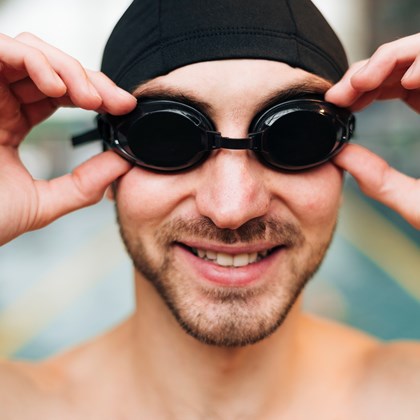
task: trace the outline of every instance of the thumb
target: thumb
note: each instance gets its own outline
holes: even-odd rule
[[[420,181],[410,177],[394,169],[383,159],[360,145],[350,144],[332,160],[335,164],[348,172],[354,177],[362,191],[367,195],[391,208],[397,212],[416,228],[420,230]]]
[[[126,173],[131,169],[132,165],[112,151],[107,151],[91,158],[77,167],[69,174],[47,181],[36,181],[36,185],[38,194],[38,217],[31,229],[40,228],[50,223],[56,219],[70,212],[96,203],[101,200],[108,186],[118,178]]]

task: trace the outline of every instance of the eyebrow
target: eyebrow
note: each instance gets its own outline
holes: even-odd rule
[[[332,84],[322,79],[314,78],[313,79],[297,82],[284,88],[280,88],[269,93],[256,105],[256,114],[278,103],[311,95],[323,95]],[[140,86],[134,93],[138,100],[152,99],[163,100],[169,100],[181,102],[191,106],[210,116],[213,114],[214,108],[211,104],[197,97],[196,93],[178,89],[173,87],[157,86]]]
[[[157,86],[144,89],[138,94],[135,93],[136,98],[141,101],[147,99],[166,100],[170,100],[184,103],[193,107],[197,109],[206,114],[211,115],[214,109],[212,105],[204,101],[199,99],[196,95],[191,92],[186,92],[174,88],[162,87]]]
[[[306,96],[317,95],[324,95],[325,93],[331,85],[330,83],[322,80],[315,79],[310,81],[299,82],[277,90],[266,95],[257,105],[257,113],[262,111],[278,103],[288,101],[286,100],[298,99]]]

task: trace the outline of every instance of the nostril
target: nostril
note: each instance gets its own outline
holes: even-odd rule
[[[212,153],[212,155],[202,167],[197,180],[196,199],[197,209],[200,214],[211,219],[214,224],[220,228],[236,229],[252,219],[264,216],[268,210],[270,201],[269,192],[264,182],[261,165],[251,156],[252,152],[241,150],[234,150],[220,149]]]

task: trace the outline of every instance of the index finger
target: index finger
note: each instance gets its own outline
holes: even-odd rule
[[[353,86],[352,81],[352,76],[356,73],[366,64],[367,60],[354,63],[347,71],[339,82],[334,85],[326,92],[325,97],[326,100],[335,104],[342,107],[349,107],[354,103],[361,97],[363,93],[358,90]]]
[[[1,68],[2,78],[5,84],[11,83],[12,69],[14,74],[18,74],[18,80],[29,76],[33,81],[39,90],[47,96],[54,97],[60,97],[66,93],[66,86],[48,61],[43,53],[37,50],[3,34],[0,34],[0,59],[2,66]]]
[[[370,59],[361,61],[356,63],[351,66],[340,81],[332,87],[326,94],[326,99],[334,103],[339,106],[348,107],[354,106],[359,109],[376,97],[381,99],[396,98],[406,99],[409,94],[405,89],[412,89],[418,86],[418,79],[414,76],[410,76],[406,71],[415,66],[420,52],[420,34],[415,34],[383,45],[379,47]],[[362,98],[362,103],[358,104],[358,100]]]
[[[120,88],[103,73],[89,70],[85,68],[75,59],[62,51],[31,34],[24,33],[18,37],[21,41],[38,49],[44,53],[68,87],[68,94],[75,105],[84,108],[99,110],[115,114],[125,114],[132,110],[136,104],[136,100],[132,95]],[[95,105],[91,102],[92,94],[99,97],[100,102]]]
[[[380,46],[362,68],[352,76],[351,81],[352,85],[357,89],[365,92],[373,90],[377,88],[382,84],[397,70],[399,72],[395,76],[395,81],[401,80],[402,76],[408,68],[415,60],[420,51],[420,36],[416,34]]]

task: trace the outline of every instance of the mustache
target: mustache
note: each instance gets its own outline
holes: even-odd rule
[[[157,240],[159,244],[164,246],[176,242],[181,242],[186,239],[198,238],[230,245],[238,243],[252,243],[263,240],[274,243],[278,243],[287,246],[292,246],[301,245],[305,239],[301,228],[297,225],[290,222],[274,218],[257,218],[248,221],[237,229],[218,228],[209,217],[202,217],[194,219],[186,220],[181,218],[177,218],[167,222],[162,226],[157,235]]]

